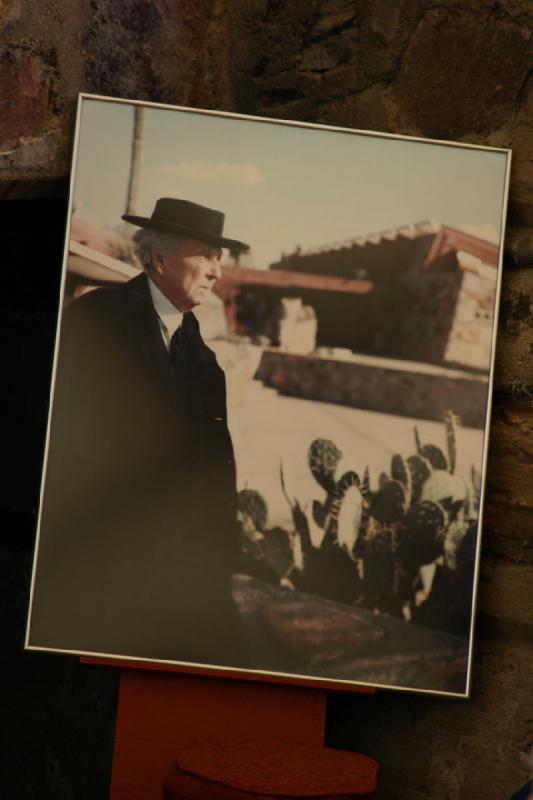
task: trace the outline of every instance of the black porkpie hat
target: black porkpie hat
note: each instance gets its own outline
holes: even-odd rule
[[[232,251],[245,251],[249,249],[249,245],[239,241],[223,237],[223,231],[225,216],[222,212],[182,199],[172,198],[161,198],[157,201],[151,217],[144,217],[133,215],[122,215],[122,219],[135,225],[171,233],[182,234],[219,247],[225,247]]]

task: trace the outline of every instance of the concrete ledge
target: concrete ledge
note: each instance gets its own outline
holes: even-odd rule
[[[267,386],[277,389],[280,393],[296,397],[415,418],[441,421],[445,411],[450,410],[459,415],[462,424],[468,427],[483,428],[485,423],[488,383],[487,376],[427,365],[401,362],[365,356],[350,356],[348,360],[310,356],[298,356],[268,349],[263,354],[256,376]]]

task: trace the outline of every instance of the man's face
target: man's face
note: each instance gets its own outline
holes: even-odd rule
[[[195,239],[183,237],[179,241],[176,253],[170,256],[156,255],[154,262],[154,269],[151,276],[160,290],[175,307],[184,312],[188,311],[205,301],[212,289],[215,282],[221,275],[220,261],[222,254],[222,250],[207,243]]]

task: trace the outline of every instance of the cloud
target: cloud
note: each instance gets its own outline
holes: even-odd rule
[[[214,162],[199,160],[185,161],[176,164],[167,164],[162,169],[167,174],[176,175],[194,182],[213,182],[230,184],[236,186],[247,186],[256,185],[264,181],[264,175],[257,166],[251,163],[243,164],[235,164],[224,162]]]

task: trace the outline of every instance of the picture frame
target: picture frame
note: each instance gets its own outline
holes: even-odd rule
[[[509,150],[83,94],[79,96],[50,408],[26,642],[26,649],[156,663],[213,673],[345,688],[364,686],[465,697],[469,695],[492,384],[511,155]],[[147,229],[160,238],[134,237]],[[173,357],[174,329],[180,342]]]

